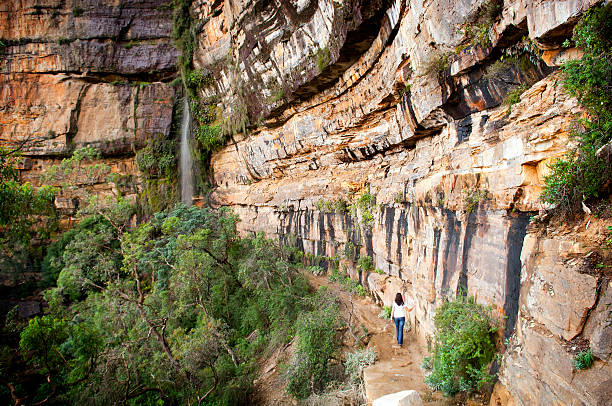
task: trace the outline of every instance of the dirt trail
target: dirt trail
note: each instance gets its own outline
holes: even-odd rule
[[[439,393],[432,393],[425,384],[420,365],[426,349],[420,347],[416,338],[411,332],[404,331],[404,342],[402,348],[398,348],[395,337],[395,327],[392,321],[379,318],[378,315],[382,309],[369,298],[361,298],[354,295],[351,301],[351,295],[345,291],[336,283],[331,283],[326,276],[317,277],[309,275],[310,284],[317,288],[321,286],[328,286],[328,289],[340,298],[342,313],[346,320],[349,316],[356,333],[362,333],[361,325],[370,333],[368,347],[375,347],[377,354],[377,360],[375,364],[367,368],[364,373],[365,388],[369,405],[375,399],[384,395],[410,389],[418,391],[421,395],[424,405],[452,405],[456,403],[442,397]]]

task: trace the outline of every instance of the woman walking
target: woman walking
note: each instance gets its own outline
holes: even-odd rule
[[[414,306],[409,308],[404,302],[401,293],[397,293],[393,305],[392,309],[391,316],[395,323],[396,329],[397,344],[401,347],[403,343],[403,329],[405,322],[406,313],[413,310]]]

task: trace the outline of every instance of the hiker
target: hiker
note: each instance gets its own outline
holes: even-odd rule
[[[406,313],[412,311],[414,307],[408,307],[404,302],[401,293],[397,292],[392,308],[391,316],[395,323],[396,329],[397,344],[401,347],[403,343],[403,329],[405,322],[406,317]]]

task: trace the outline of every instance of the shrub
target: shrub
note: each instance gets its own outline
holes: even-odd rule
[[[319,291],[309,305],[313,310],[300,314],[296,323],[297,350],[287,371],[287,392],[299,399],[303,399],[314,392],[320,392],[331,379],[330,368],[330,361],[336,354],[338,345],[337,330],[340,326],[340,319],[338,307],[336,303],[328,299],[327,293],[324,289]]]
[[[576,370],[582,370],[590,368],[594,362],[594,358],[592,353],[590,349],[585,350],[587,351],[582,351],[575,355],[573,359],[573,364]]]
[[[464,189],[463,191],[464,197],[465,209],[469,214],[479,207],[481,203],[485,202],[487,199],[489,194],[487,190],[477,189],[470,190]]]
[[[450,53],[442,53],[436,50],[424,64],[423,70],[423,74],[430,77],[437,78],[441,77],[450,65],[449,59]]]
[[[349,378],[352,383],[356,383],[360,381],[362,377],[362,372],[365,367],[374,363],[376,358],[376,354],[375,349],[372,347],[365,349],[361,350],[357,350],[346,355],[345,367],[345,371]]]
[[[391,319],[392,307],[390,306],[384,306],[378,316],[379,318],[384,319],[390,320]]]
[[[367,256],[363,256],[358,259],[358,268],[364,272],[369,272],[373,270],[374,268],[373,261],[371,257]]]
[[[348,241],[345,243],[344,250],[344,257],[349,260],[353,261],[356,257],[358,254],[358,246],[356,246],[352,241]]]
[[[136,159],[140,171],[146,178],[154,178],[158,176],[163,176],[170,177],[176,173],[177,159],[175,154],[176,146],[176,141],[159,137],[148,138],[146,147],[139,150],[136,155]]]
[[[316,276],[324,275],[326,273],[325,270],[325,269],[318,265],[312,265],[307,268],[307,271],[311,273]]]
[[[522,84],[508,92],[506,96],[502,102],[502,104],[508,106],[507,114],[510,114],[512,110],[512,106],[520,101],[521,95],[530,87],[526,84]]]
[[[208,86],[214,83],[214,79],[212,73],[206,70],[202,69],[195,69],[190,71],[185,74],[185,82],[188,87],[196,91],[198,90],[203,86]]]
[[[562,84],[570,95],[577,98],[579,105],[587,111],[587,117],[581,120],[572,133],[577,145],[569,151],[565,157],[557,160],[551,166],[551,174],[545,180],[545,189],[541,197],[543,201],[554,204],[563,209],[573,210],[579,208],[582,200],[598,197],[604,185],[609,182],[612,176],[612,169],[607,158],[596,155],[599,149],[612,140],[612,64],[612,6],[595,7],[586,12],[581,20],[575,27],[572,38],[576,46],[585,49],[582,59],[567,61],[562,68]]]
[[[78,17],[82,16],[84,11],[80,6],[77,6],[73,8],[72,12],[74,17]]]
[[[361,225],[368,229],[372,228],[374,221],[374,214],[373,212],[376,207],[376,196],[367,192],[359,197],[349,208],[351,215],[355,220],[361,217]]]
[[[491,309],[476,303],[474,298],[461,296],[457,300],[445,303],[437,309],[434,317],[435,331],[433,352],[430,358],[431,372],[425,379],[426,383],[434,390],[441,390],[445,395],[450,396],[463,391],[469,392],[481,388],[486,384],[491,382],[494,377],[487,372],[487,367],[492,360],[496,351],[493,338],[493,334],[498,330],[496,324],[491,317]]]

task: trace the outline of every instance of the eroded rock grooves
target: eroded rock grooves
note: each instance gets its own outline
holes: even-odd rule
[[[348,241],[363,255],[371,256],[383,274],[360,272],[352,261],[342,260],[352,275],[386,303],[402,283],[417,306],[412,323],[423,342],[433,333],[433,312],[442,301],[465,290],[481,303],[492,304],[508,341],[492,403],[523,405],[574,404],[603,405],[610,401],[612,340],[607,315],[611,294],[610,282],[600,275],[581,272],[579,257],[592,250],[584,224],[569,233],[544,233],[529,225],[529,218],[542,207],[539,198],[549,163],[566,151],[572,116],[580,111],[558,84],[560,63],[580,51],[561,47],[581,14],[597,1],[503,1],[494,19],[487,24],[486,40],[470,40],[464,33],[488,4],[482,1],[255,0],[238,2],[193,0],[191,8],[196,36],[193,65],[212,74],[198,96],[215,104],[220,116],[249,129],[248,134],[234,134],[231,143],[211,157],[214,180],[213,204],[230,206],[241,218],[241,232],[259,231],[296,241],[305,252],[324,257],[344,256]],[[168,81],[176,76],[177,50],[170,39],[173,13],[165,1],[82,1],[79,14],[66,2],[11,2],[0,7],[2,38],[0,143],[12,146],[31,136],[21,170],[22,179],[38,184],[41,172],[77,146],[94,144],[118,173],[137,175],[122,193],[134,196],[143,190],[133,153],[153,136],[170,134],[176,93]],[[577,338],[586,339],[598,359],[593,368],[579,373],[572,368],[571,342]],[[357,217],[331,203],[341,200],[350,204],[366,193],[376,197],[376,206],[356,210]],[[527,88],[515,105],[501,105],[507,95],[521,84]],[[94,187],[99,194],[113,193],[113,186],[102,182]],[[74,199],[60,197],[56,203],[74,209]],[[498,64],[501,57],[516,56],[513,63]],[[371,213],[371,224],[363,218]]]

